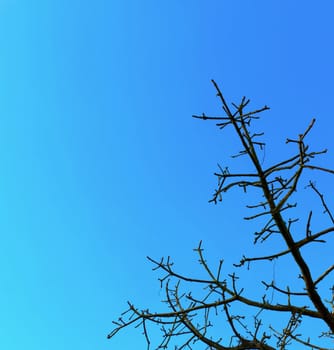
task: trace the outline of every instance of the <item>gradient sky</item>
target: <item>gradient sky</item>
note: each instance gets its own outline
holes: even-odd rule
[[[166,1],[136,0],[1,0],[0,5],[0,228],[0,347],[7,350],[146,349],[144,340],[138,330],[125,332],[110,341],[105,338],[112,328],[112,321],[124,310],[128,299],[143,307],[157,305],[161,296],[157,279],[145,257],[173,256],[181,270],[197,272],[196,256],[192,250],[201,238],[213,263],[221,256],[229,263],[237,260],[252,241],[251,232],[241,220],[244,198],[236,192],[227,198],[228,202],[217,206],[208,203],[216,182],[212,174],[217,168],[216,163],[230,164],[229,155],[239,150],[231,135],[224,135],[210,123],[192,119],[191,114],[220,114],[220,105],[209,79],[217,80],[228,99],[237,102],[244,94],[251,99],[254,107],[271,106],[258,127],[266,132],[268,163],[292,152],[292,145],[285,146],[285,137],[294,137],[305,130],[313,116],[318,120],[309,139],[315,149],[328,148],[328,153],[318,164],[331,166],[334,160],[333,115],[334,48],[333,1],[276,1],[172,0]],[[319,188],[333,191],[332,178],[323,176]]]

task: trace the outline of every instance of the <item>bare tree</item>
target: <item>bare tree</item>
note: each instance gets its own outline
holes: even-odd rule
[[[254,244],[263,251],[261,243],[279,239],[282,244],[273,246],[283,248],[272,252],[252,257],[244,256],[235,265],[235,271],[222,277],[222,259],[215,270],[208,263],[203,252],[202,243],[195,249],[202,271],[206,274],[204,278],[182,274],[176,270],[170,258],[158,260],[148,258],[162,275],[160,281],[165,297],[164,303],[167,307],[165,312],[152,312],[147,309],[141,310],[129,302],[128,308],[117,321],[113,322],[115,327],[107,338],[112,338],[121,330],[130,326],[141,327],[148,348],[161,349],[263,349],[267,350],[292,348],[333,349],[334,327],[334,283],[329,280],[334,265],[325,266],[320,272],[313,268],[315,260],[321,261],[321,254],[313,258],[307,253],[320,243],[326,243],[325,237],[334,232],[334,218],[323,195],[314,182],[308,182],[308,188],[314,195],[314,202],[326,215],[317,226],[325,226],[313,229],[313,210],[308,210],[302,223],[289,217],[296,205],[295,198],[296,192],[301,186],[302,175],[308,170],[334,174],[333,170],[318,166],[314,162],[315,158],[326,151],[312,151],[306,143],[306,139],[315,122],[314,118],[304,132],[295,139],[287,139],[286,143],[293,144],[296,149],[293,155],[267,167],[263,167],[262,154],[265,144],[261,141],[263,133],[258,133],[251,130],[255,121],[268,107],[247,111],[249,100],[244,97],[239,104],[228,104],[216,82],[212,81],[222,105],[224,116],[213,117],[204,114],[193,117],[205,120],[213,120],[220,129],[231,128],[241,143],[241,151],[233,157],[246,157],[254,170],[234,173],[227,168],[220,167],[216,174],[218,185],[210,201],[214,203],[221,201],[224,194],[234,188],[240,188],[257,203],[247,206],[254,213],[244,219],[260,221],[260,229],[254,233]],[[283,286],[276,282],[275,278],[269,281],[260,281],[258,296],[248,295],[247,285],[238,278],[241,270],[251,275],[258,264],[272,263],[286,259],[291,269],[296,268],[296,278],[291,280],[291,274],[287,274],[287,284]],[[158,343],[152,344],[151,331],[155,325],[161,332]],[[317,334],[309,334],[311,328]],[[254,284],[258,276],[254,276]],[[275,302],[272,296],[275,292]]]

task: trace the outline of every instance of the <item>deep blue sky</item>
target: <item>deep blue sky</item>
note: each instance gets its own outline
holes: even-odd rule
[[[212,124],[192,119],[191,114],[220,114],[220,105],[209,79],[215,78],[228,98],[235,102],[245,95],[251,99],[255,108],[267,104],[273,109],[265,115],[259,128],[265,131],[268,144],[266,161],[281,158],[293,148],[284,144],[285,137],[293,137],[304,130],[315,115],[317,122],[310,138],[316,149],[327,147],[330,151],[321,164],[329,166],[334,162],[333,117],[332,107],[334,74],[333,23],[334,2],[330,0],[318,2],[312,1],[203,1],[49,0],[2,0],[0,6],[0,236],[0,347],[9,350],[126,349],[145,348],[140,332],[124,333],[110,342],[105,337],[112,328],[111,322],[125,307],[129,298],[143,307],[160,298],[158,283],[145,257],[173,256],[181,268],[197,267],[193,249],[201,238],[211,258],[222,256],[229,262],[236,261],[244,250],[237,232],[247,227],[239,219],[243,212],[239,196],[230,196],[227,203],[217,206],[208,203],[216,182],[212,175],[218,162],[230,162],[229,155],[238,150],[230,136],[223,136]],[[325,176],[319,188],[333,190],[331,178]],[[253,239],[245,231],[245,244]]]

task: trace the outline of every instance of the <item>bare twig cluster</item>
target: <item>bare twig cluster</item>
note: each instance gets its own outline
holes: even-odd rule
[[[308,214],[303,236],[296,235],[294,225],[297,219],[286,219],[286,213],[296,206],[292,199],[300,183],[300,179],[306,170],[314,170],[334,174],[333,170],[314,165],[314,159],[327,151],[312,151],[306,143],[306,139],[315,122],[314,118],[305,131],[295,139],[287,139],[285,142],[296,145],[296,151],[294,155],[268,167],[263,166],[259,155],[265,145],[261,140],[262,133],[251,132],[251,126],[261,113],[269,109],[267,106],[250,112],[245,110],[249,103],[249,99],[243,98],[240,103],[229,106],[216,82],[212,81],[222,105],[225,115],[220,117],[211,117],[204,114],[193,117],[205,120],[214,120],[220,129],[231,126],[241,143],[241,151],[233,157],[247,157],[253,168],[252,172],[233,173],[227,168],[220,167],[216,174],[218,185],[210,201],[216,203],[222,200],[224,193],[235,187],[241,188],[246,192],[250,189],[254,189],[261,195],[258,203],[247,206],[256,213],[245,218],[246,220],[261,219],[262,226],[254,235],[254,244],[265,242],[274,236],[279,236],[285,248],[271,253],[253,257],[243,256],[239,262],[234,265],[236,269],[263,261],[274,261],[288,256],[297,268],[302,287],[290,280],[288,287],[280,287],[275,280],[262,282],[263,289],[258,298],[248,297],[246,291],[235,272],[222,277],[223,260],[220,261],[217,269],[213,270],[206,261],[201,242],[195,251],[198,256],[200,265],[207,277],[203,279],[181,274],[176,271],[170,258],[157,260],[148,257],[155,269],[163,273],[160,282],[165,294],[166,312],[155,312],[139,309],[129,302],[128,308],[114,324],[115,328],[107,337],[112,338],[122,329],[130,326],[141,327],[149,349],[151,345],[156,349],[242,349],[261,349],[266,350],[294,348],[298,343],[301,348],[320,349],[333,349],[334,319],[334,285],[330,286],[327,295],[320,295],[320,284],[330,285],[328,279],[334,268],[334,264],[329,266],[318,275],[313,276],[311,267],[312,263],[306,259],[303,249],[315,243],[325,243],[325,237],[334,231],[334,218],[323,195],[312,181],[308,186],[314,194],[328,219],[328,226],[316,232],[312,230],[312,210]],[[308,320],[322,324],[324,331],[313,338],[301,333],[303,322]],[[155,324],[161,330],[161,336],[159,342],[153,345],[150,330]],[[275,292],[283,302],[275,302],[267,296],[269,291]],[[320,346],[318,336],[325,339],[326,347]],[[268,321],[274,318],[281,320],[281,325]],[[233,305],[239,305],[236,313]]]

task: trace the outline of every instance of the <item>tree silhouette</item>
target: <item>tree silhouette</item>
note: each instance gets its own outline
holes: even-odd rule
[[[316,206],[321,208],[325,215],[316,226],[326,226],[319,229],[313,229],[312,210],[307,210],[305,222],[297,224],[298,220],[289,217],[296,205],[295,198],[297,190],[301,187],[301,179],[305,172],[309,170],[334,174],[333,170],[327,169],[314,164],[315,157],[327,151],[312,151],[305,141],[315,122],[314,118],[305,131],[295,139],[287,139],[286,143],[293,144],[296,149],[295,154],[268,167],[263,167],[261,157],[265,144],[260,140],[263,134],[252,131],[253,124],[263,112],[270,108],[266,106],[253,111],[246,111],[250,101],[244,97],[239,104],[229,106],[216,82],[212,81],[222,105],[224,116],[214,117],[203,114],[195,117],[204,120],[213,120],[220,129],[231,128],[241,143],[241,151],[233,157],[246,157],[254,170],[235,173],[219,166],[219,172],[214,174],[219,182],[210,202],[217,203],[223,199],[224,194],[234,188],[241,188],[252,200],[257,198],[257,203],[247,206],[254,213],[244,219],[249,220],[259,219],[261,227],[254,234],[254,244],[263,251],[261,243],[279,239],[282,244],[271,246],[275,251],[250,257],[244,255],[235,265],[235,271],[222,277],[223,259],[214,271],[205,258],[201,242],[195,250],[198,256],[200,266],[207,277],[200,278],[180,273],[175,269],[170,257],[159,260],[148,258],[161,274],[160,282],[165,294],[164,304],[168,307],[165,312],[153,312],[148,309],[141,310],[129,302],[128,308],[117,321],[113,322],[115,326],[108,338],[115,336],[119,331],[132,325],[141,328],[149,348],[160,349],[264,349],[269,350],[294,348],[329,349],[333,346],[334,330],[334,283],[330,281],[329,275],[334,269],[334,265],[324,267],[322,271],[317,271],[323,255],[309,257],[316,244],[327,242],[323,239],[334,231],[334,218],[323,195],[314,182],[308,182],[307,188],[313,193]],[[237,277],[241,268],[251,275],[255,266],[267,262],[274,262],[285,258],[291,268],[296,269],[295,280],[288,273],[285,287],[274,279],[270,281],[260,281],[257,296],[248,295],[247,284]],[[152,344],[151,331],[155,325],[162,332],[157,344]],[[255,283],[259,276],[255,273],[253,277]],[[309,334],[311,328],[317,334]],[[313,266],[317,259],[317,269]]]

